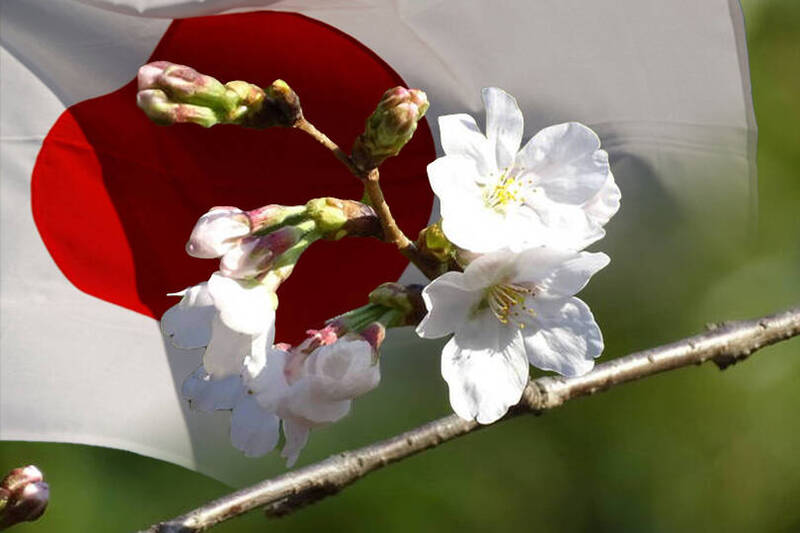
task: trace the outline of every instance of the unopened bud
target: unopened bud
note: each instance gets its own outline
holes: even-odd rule
[[[226,83],[225,87],[236,96],[235,104],[228,114],[228,121],[246,126],[253,126],[254,117],[258,115],[261,110],[265,96],[264,91],[256,85],[243,81],[236,80]]]
[[[235,103],[228,95],[226,87],[216,79],[210,76],[204,75],[192,68],[184,65],[168,64],[156,79],[157,88],[162,89],[174,100],[227,111],[232,108]]]
[[[161,125],[172,125],[178,123],[193,123],[205,127],[210,127],[220,122],[218,115],[212,109],[196,105],[172,102],[163,90],[155,89],[140,90],[137,95],[137,104],[154,123]]]
[[[260,87],[243,81],[233,81],[223,84],[214,77],[202,74],[190,67],[162,61],[145,64],[139,69],[137,103],[154,122],[164,125],[188,122],[208,127],[222,123],[231,123],[259,127],[264,127],[253,123],[262,110],[265,93]]]
[[[256,128],[264,128],[277,126],[286,127],[291,127],[297,124],[303,117],[302,109],[298,95],[294,92],[288,84],[282,80],[278,79],[265,89],[264,101],[259,110],[241,121],[243,125]]]
[[[167,61],[158,61],[146,64],[140,67],[137,76],[138,89],[141,90],[159,88],[159,80],[165,69],[174,64]]]
[[[306,205],[307,214],[316,224],[318,233],[324,238],[330,240],[337,240],[347,236],[372,236],[381,238],[383,234],[380,222],[372,208],[360,202],[329,197],[310,200]]]
[[[49,488],[38,468],[32,465],[22,468],[17,468],[8,473],[0,483],[0,529],[4,529],[20,522],[37,520],[46,509],[49,499]]]
[[[416,244],[418,249],[422,254],[433,258],[441,263],[448,263],[452,257],[454,252],[454,248],[451,242],[447,238],[441,228],[441,221],[434,224],[423,229],[419,234]]]
[[[199,258],[213,258],[220,257],[237,245],[240,239],[251,233],[250,221],[246,213],[236,207],[214,207],[198,220],[186,245],[186,250],[189,255]]]
[[[306,207],[307,214],[316,224],[319,233],[332,236],[336,239],[347,234],[342,230],[342,226],[347,222],[347,216],[343,209],[344,202],[340,199],[329,197],[313,199],[307,202]]]
[[[357,138],[353,148],[352,156],[355,163],[362,171],[367,171],[378,166],[387,158],[398,154],[403,147],[412,137],[416,129],[418,121],[423,117],[429,106],[426,94],[421,90],[395,87],[384,94],[376,109],[367,120],[364,132]]]
[[[220,270],[225,276],[240,279],[254,278],[268,270],[279,256],[296,244],[307,232],[302,228],[295,226],[286,226],[264,235],[255,235],[242,238],[239,243],[223,255],[220,265]]]
[[[400,310],[406,312],[412,312],[414,307],[410,300],[408,291],[405,286],[395,282],[387,282],[380,285],[369,294],[369,302]]]
[[[369,294],[369,299],[370,303],[380,305],[384,307],[398,311],[398,315],[395,323],[384,324],[391,327],[395,326],[415,324],[425,315],[426,309],[421,297],[421,291],[422,287],[418,285],[410,285],[406,286],[395,282],[388,282],[380,285]]]
[[[275,204],[271,204],[246,212],[250,221],[250,225],[253,233],[268,231],[273,228],[279,227],[288,221],[292,217],[297,217],[305,214],[306,209],[305,206],[286,206]]]

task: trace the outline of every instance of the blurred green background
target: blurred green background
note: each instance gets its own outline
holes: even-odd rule
[[[523,417],[461,439],[374,474],[339,495],[283,519],[268,521],[258,512],[217,527],[216,531],[446,531],[525,530],[548,531],[800,531],[800,340],[794,340],[771,348],[721,374],[713,365],[674,372],[572,403],[541,418]],[[680,312],[629,309],[633,319],[607,298],[614,277],[600,275],[584,294],[605,330],[608,356],[623,354],[695,333],[708,321],[752,317],[800,303],[800,81],[800,3],[796,0],[744,0],[754,101],[759,129],[759,220],[755,242],[724,253],[721,259],[679,270],[686,281]],[[18,532],[132,531],[173,516],[227,492],[229,487],[180,467],[117,450],[74,445],[0,442],[0,473],[22,464],[39,464],[51,486],[52,503],[41,521],[18,526]],[[383,359],[384,384],[356,405],[353,414],[333,428],[316,431],[300,459],[300,465],[391,435],[447,413],[446,388],[438,375],[438,359],[426,353]],[[266,463],[265,476],[282,471],[274,456]]]

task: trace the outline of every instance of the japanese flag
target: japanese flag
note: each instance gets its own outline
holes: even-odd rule
[[[74,442],[121,448],[183,465],[238,484],[265,475],[228,443],[228,415],[193,413],[180,396],[180,383],[199,363],[200,354],[174,353],[163,340],[157,320],[174,301],[165,294],[205,280],[216,265],[185,256],[182,248],[196,218],[213,205],[235,205],[247,210],[268,203],[299,204],[314,196],[360,197],[359,185],[331,156],[297,131],[155,126],[135,107],[137,67],[155,59],[187,64],[222,81],[243,79],[263,86],[281,77],[299,93],[307,117],[347,149],[385,89],[400,84],[424,89],[433,105],[413,141],[382,170],[385,192],[407,234],[414,236],[437,213],[424,168],[439,153],[437,115],[465,112],[481,117],[480,88],[497,85],[515,95],[525,115],[525,139],[547,125],[572,120],[587,124],[599,133],[623,193],[623,206],[602,246],[614,257],[615,275],[633,287],[644,282],[639,272],[675,253],[674,222],[682,219],[713,242],[719,220],[745,231],[754,200],[755,132],[741,10],[736,0],[644,0],[531,2],[463,0],[219,0],[3,0],[0,21],[0,201],[2,205],[0,247],[0,439]],[[294,342],[326,318],[364,303],[368,291],[385,280],[418,278],[387,244],[356,240],[312,247],[280,294],[277,341]],[[403,332],[388,341],[383,358],[399,355],[413,339]]]

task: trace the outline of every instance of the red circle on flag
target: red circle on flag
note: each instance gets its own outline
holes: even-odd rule
[[[60,116],[45,139],[34,168],[31,188],[34,220],[47,249],[65,276],[81,291],[156,319],[178,300],[165,294],[205,281],[217,267],[217,261],[191,258],[184,253],[185,243],[197,218],[214,205],[234,205],[246,210],[272,203],[295,205],[320,196],[360,199],[362,185],[326,150],[300,131],[288,129],[250,130],[228,125],[206,129],[190,125],[159,127],[150,122],[136,106],[136,79],[117,91],[73,105]],[[241,79],[263,86],[282,78],[300,95],[306,117],[346,149],[363,129],[364,122],[385,90],[405,82],[372,51],[337,29],[301,15],[275,12],[257,12],[174,20],[150,58],[188,65],[223,81]],[[368,291],[384,281],[396,280],[408,263],[391,246],[373,239],[349,239],[336,242],[319,242],[312,246],[279,292],[277,341],[297,342],[304,331],[343,311],[365,304]],[[399,224],[412,238],[428,221],[433,199],[424,168],[436,155],[430,130],[423,120],[410,144],[382,167],[382,185]]]

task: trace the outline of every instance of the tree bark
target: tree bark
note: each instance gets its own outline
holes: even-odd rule
[[[373,471],[486,426],[451,415],[431,422],[396,436],[359,449],[338,454],[320,462],[284,474],[222,497],[176,518],[150,527],[147,531],[160,533],[197,532],[256,508],[265,507],[268,515],[282,515],[336,493]],[[582,376],[571,378],[547,376],[529,382],[518,405],[507,414],[504,420],[527,413],[538,414],[560,406],[571,399],[596,393],[618,385],[667,371],[711,361],[723,369],[744,359],[763,347],[800,335],[800,306],[787,311],[752,320],[731,322],[708,326],[710,331],[669,344],[635,353],[597,365],[594,370]]]

